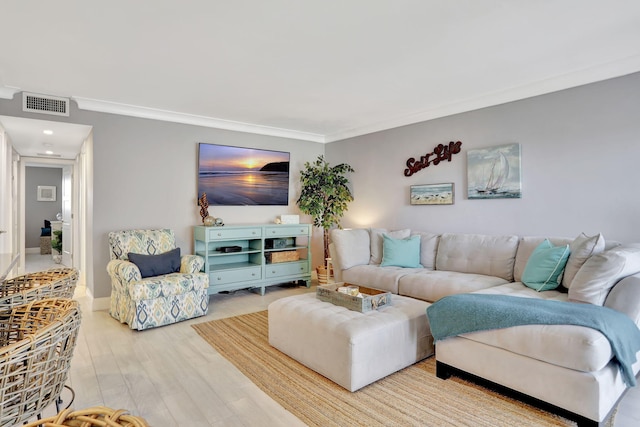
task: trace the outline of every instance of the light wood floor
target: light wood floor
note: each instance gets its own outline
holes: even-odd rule
[[[315,287],[268,287],[264,296],[248,291],[238,291],[233,294],[211,296],[208,316],[172,325],[140,332],[132,331],[109,316],[106,311],[88,311],[86,296],[77,297],[84,309],[79,340],[72,363],[69,383],[76,393],[73,407],[79,409],[97,405],[128,409],[132,414],[142,416],[154,427],[236,426],[300,426],[305,425],[267,396],[194,332],[191,324],[263,310],[272,301],[287,296],[307,292],[315,292]],[[637,386],[629,391],[621,403],[615,423],[615,427],[635,427],[640,425],[640,390]],[[55,408],[50,408],[42,415],[49,416],[55,413]],[[68,402],[70,395],[65,390],[62,397]]]

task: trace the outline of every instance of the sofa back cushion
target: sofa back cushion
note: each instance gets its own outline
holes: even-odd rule
[[[436,270],[442,270],[485,275],[499,277],[509,281],[513,281],[513,274],[514,262],[518,245],[518,237],[510,235],[502,236],[496,236],[473,234],[451,234],[447,233],[441,235],[436,256]]]
[[[369,263],[370,257],[370,242],[369,231],[366,229],[352,229],[348,230],[340,229],[333,229],[331,232],[331,237],[335,250],[335,254],[338,258],[336,265],[345,270],[357,265],[365,265]]]
[[[526,236],[519,239],[513,272],[513,280],[520,283],[522,280],[522,276],[528,260],[535,248],[541,244],[547,238],[538,236]],[[548,239],[553,246],[563,246],[572,243],[574,239],[563,237],[549,237]]]
[[[440,235],[426,232],[418,232],[412,232],[410,236],[420,236],[420,263],[424,268],[433,269],[435,268],[436,257],[439,240]]]

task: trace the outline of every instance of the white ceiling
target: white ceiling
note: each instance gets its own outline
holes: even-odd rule
[[[322,142],[327,142],[546,93],[640,71],[640,0],[276,0],[195,0],[27,1],[2,1],[0,32],[0,96],[8,97],[19,90],[73,98],[80,108],[121,113]]]

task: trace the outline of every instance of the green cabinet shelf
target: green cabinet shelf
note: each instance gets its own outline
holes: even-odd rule
[[[194,226],[194,253],[204,258],[205,262],[203,270],[210,277],[209,294],[248,288],[258,288],[263,296],[267,286],[291,282],[303,283],[309,288],[311,281],[311,224],[270,224],[268,225],[251,225],[214,227]]]

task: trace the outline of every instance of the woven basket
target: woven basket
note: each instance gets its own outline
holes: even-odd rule
[[[148,427],[147,422],[142,418],[130,415],[124,410],[115,410],[105,407],[94,407],[76,411],[68,409],[62,411],[55,416],[32,422],[22,427],[35,427],[39,426],[50,427],[61,427],[65,426],[84,427],[98,426],[123,427]]]
[[[72,298],[78,278],[78,271],[73,268],[54,268],[49,270],[27,274],[9,279],[3,281],[0,286],[0,311],[6,310],[18,305],[26,304],[31,301],[47,298]]]
[[[78,301],[54,298],[35,301],[0,312],[0,380],[0,427],[15,426],[27,421],[58,399],[67,380],[70,363],[76,343],[81,317]]]

